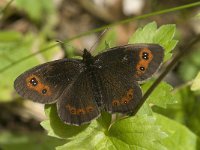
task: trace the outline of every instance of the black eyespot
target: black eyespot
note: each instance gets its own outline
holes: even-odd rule
[[[146,60],[150,59],[149,58],[149,56],[147,52],[143,52],[142,54],[142,58]]]
[[[43,89],[42,92],[42,94],[46,94],[47,93],[47,89]]]
[[[37,78],[32,78],[30,81],[31,85],[33,86],[37,86],[38,82],[36,79]]]
[[[140,67],[140,70],[143,71],[146,69],[144,67]]]

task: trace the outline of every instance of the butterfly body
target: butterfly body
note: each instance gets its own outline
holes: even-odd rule
[[[137,44],[133,45],[125,45],[112,48],[96,56],[92,56],[86,49],[83,52],[83,60],[73,59],[63,59],[46,63],[35,67],[25,72],[17,78],[14,84],[15,89],[22,97],[33,100],[33,101],[46,104],[57,102],[57,108],[58,114],[62,121],[68,124],[79,125],[86,123],[99,116],[102,110],[112,113],[118,112],[121,113],[128,113],[133,111],[137,106],[142,97],[142,93],[137,81],[142,81],[150,77],[157,69],[163,60],[164,51],[162,47],[156,44]]]

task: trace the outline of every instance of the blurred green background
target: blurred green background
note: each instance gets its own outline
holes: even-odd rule
[[[176,31],[175,38],[179,41],[173,53],[179,50],[198,34],[200,34],[200,5],[160,15],[147,16],[140,19],[129,20],[125,25],[120,22],[127,19],[158,11],[198,2],[198,0],[181,0],[177,1],[171,0],[166,1],[150,0],[75,0],[15,0],[11,1],[7,0],[0,0],[0,149],[14,150],[15,149],[38,149],[54,149],[56,146],[64,144],[62,140],[48,136],[46,132],[40,125],[40,122],[48,118],[45,115],[43,105],[34,103],[23,99],[17,95],[13,88],[13,82],[17,76],[33,66],[49,61],[69,57],[81,56],[83,48],[90,49],[98,39],[100,32],[96,32],[100,27],[115,23],[105,34],[107,38],[112,39],[113,43],[106,43],[110,45],[120,45],[127,44],[130,36],[140,27],[154,21],[160,26],[166,24],[176,24]],[[200,94],[198,85],[200,84],[199,75],[194,83],[194,79],[197,75],[200,69],[200,42],[193,47],[194,51],[179,61],[174,69],[163,79],[174,87],[174,91],[179,91],[179,100],[177,104],[171,105],[164,109],[156,106],[152,109],[186,126],[191,131],[198,136],[200,136]],[[101,51],[101,43],[95,48],[91,49],[96,54]],[[70,42],[63,47],[56,41],[66,41],[70,39]],[[105,40],[103,36],[100,40],[105,44]],[[166,68],[167,63],[165,63],[161,70]],[[82,33],[88,34],[83,36]]]

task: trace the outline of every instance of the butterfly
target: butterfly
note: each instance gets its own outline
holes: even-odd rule
[[[142,91],[137,81],[143,81],[151,77],[159,67],[162,62],[164,55],[164,50],[159,44],[129,44],[127,45],[119,46],[107,49],[106,51],[94,56],[86,49],[84,49],[82,59],[61,59],[45,63],[35,67],[21,74],[14,82],[14,87],[19,95],[26,99],[31,99],[32,101],[44,104],[49,104],[56,103],[58,115],[64,123],[78,126],[87,123],[100,116],[100,111],[106,111],[112,114],[115,113],[120,113],[124,114],[132,112],[138,105],[142,97]]]

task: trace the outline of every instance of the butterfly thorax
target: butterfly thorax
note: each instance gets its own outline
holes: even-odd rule
[[[83,54],[83,63],[88,67],[94,64],[94,60],[93,57],[90,52],[86,49],[84,49]]]
[[[83,56],[83,62],[85,65],[85,72],[87,75],[89,79],[90,82],[91,80],[90,87],[92,87],[93,91],[93,96],[94,94],[95,101],[99,108],[100,107],[101,107],[103,102],[102,99],[102,89],[101,89],[99,77],[97,72],[97,68],[94,64],[94,58],[91,54],[87,49],[84,49]]]

